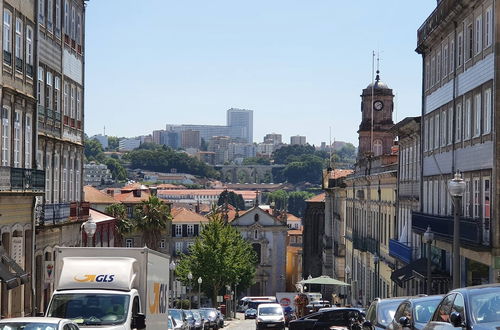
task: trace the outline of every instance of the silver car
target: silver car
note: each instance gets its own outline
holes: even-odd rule
[[[12,318],[4,319],[0,320],[0,330],[21,330],[27,327],[32,329],[45,330],[79,330],[78,325],[74,322],[68,319],[55,318],[49,317],[19,317],[17,318]]]

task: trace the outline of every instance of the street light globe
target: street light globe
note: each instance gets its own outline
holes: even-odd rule
[[[202,279],[200,276],[197,281],[199,283],[197,284],[202,284]]]
[[[312,278],[312,276],[310,274],[308,277],[308,280],[311,280]]]
[[[348,275],[350,275],[351,271],[350,267],[347,265],[345,268],[345,273]]]
[[[303,287],[304,291],[307,290],[307,286],[305,286]]]
[[[431,228],[432,227],[428,226],[426,231],[424,232],[423,237],[425,242],[430,244],[434,239],[434,234],[431,230]]]
[[[84,229],[84,230],[88,237],[93,237],[96,231],[97,224],[96,223],[90,215],[88,219],[83,225]]]
[[[169,263],[169,268],[172,272],[173,271],[176,269],[176,263],[172,260],[170,264]]]
[[[376,253],[373,257],[373,262],[374,264],[378,264],[380,260],[380,258]]]
[[[455,197],[459,197],[463,195],[465,191],[466,187],[466,184],[461,175],[459,171],[458,170],[455,174],[454,178],[448,182],[448,189],[451,195]]]
[[[189,272],[187,276],[190,281],[193,279],[193,276],[191,272]]]

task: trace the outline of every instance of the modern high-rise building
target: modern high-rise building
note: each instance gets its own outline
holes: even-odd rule
[[[293,145],[306,145],[306,137],[304,136],[297,135],[295,136],[291,136],[290,139],[290,144]]]
[[[282,143],[282,135],[280,134],[275,133],[265,134],[263,141],[265,143],[269,143],[275,145],[283,144]]]
[[[227,127],[238,127],[242,128],[242,132],[243,134],[242,138],[247,140],[245,141],[252,144],[253,140],[253,110],[241,109],[236,108],[232,108],[227,110]]]
[[[199,149],[201,140],[200,137],[200,132],[198,131],[190,130],[186,130],[181,132],[181,144],[182,148],[195,148]]]

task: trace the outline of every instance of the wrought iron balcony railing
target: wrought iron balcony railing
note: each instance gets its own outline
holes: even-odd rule
[[[41,170],[20,168],[8,167],[2,166],[0,169],[0,191],[39,192],[43,192],[45,189],[45,171]]]

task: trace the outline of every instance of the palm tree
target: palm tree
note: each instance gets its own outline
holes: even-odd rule
[[[127,217],[127,213],[124,205],[120,203],[116,203],[106,207],[105,212],[116,219],[115,224],[115,246],[122,247],[123,245],[123,240],[124,236],[132,232],[133,228],[133,224],[131,222]]]
[[[170,228],[171,216],[169,206],[156,196],[150,196],[147,201],[142,201],[141,204],[136,207],[136,217],[134,223],[134,229],[141,233],[144,244],[148,247],[154,250],[158,250],[160,241],[163,234]]]

